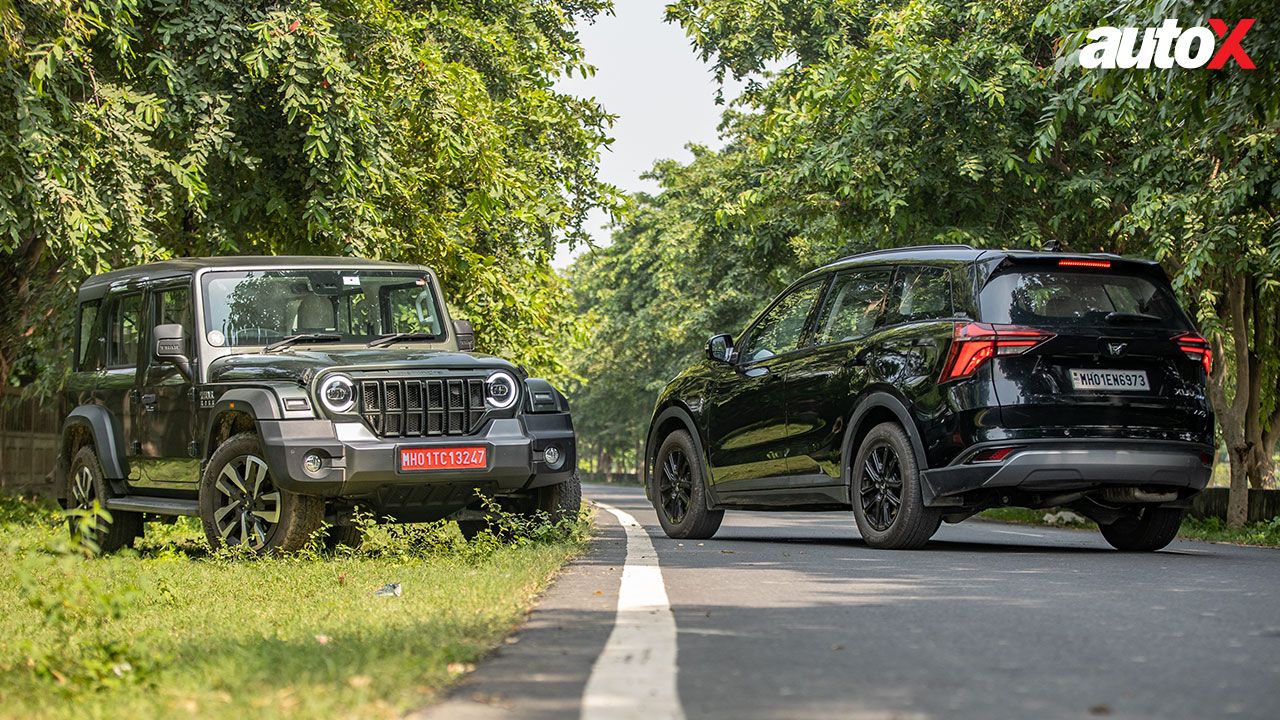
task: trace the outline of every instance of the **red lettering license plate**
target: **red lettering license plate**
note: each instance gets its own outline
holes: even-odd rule
[[[482,446],[469,447],[405,448],[399,450],[399,463],[401,471],[414,471],[456,469],[484,469],[487,464],[487,448]]]

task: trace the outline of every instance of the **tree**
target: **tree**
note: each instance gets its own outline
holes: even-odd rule
[[[566,289],[548,265],[557,244],[581,242],[586,214],[593,207],[618,210],[617,190],[597,179],[596,164],[611,119],[597,103],[557,93],[552,82],[562,73],[589,72],[572,24],[608,8],[607,0],[452,2],[225,2],[221,0],[119,0],[97,3],[0,0],[0,94],[12,108],[0,116],[0,272],[0,382],[56,389],[66,365],[71,290],[87,273],[175,255],[287,253],[337,254],[425,262],[435,267],[450,297],[475,321],[482,346],[551,373],[563,371],[562,348],[577,330]]]

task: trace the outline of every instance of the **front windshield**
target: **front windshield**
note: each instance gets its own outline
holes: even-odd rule
[[[340,336],[342,342],[363,343],[391,333],[419,333],[436,338],[442,337],[440,315],[429,278],[420,272],[372,270],[259,270],[206,273],[202,279],[207,342],[214,347],[264,346],[290,336],[311,333]]]

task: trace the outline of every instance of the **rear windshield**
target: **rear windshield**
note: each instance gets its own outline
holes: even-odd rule
[[[986,322],[1046,327],[1086,326],[1109,327],[1120,325],[1190,330],[1189,323],[1168,286],[1145,277],[1107,272],[1067,271],[1054,269],[1009,272],[993,277],[982,290],[979,300],[981,319]]]

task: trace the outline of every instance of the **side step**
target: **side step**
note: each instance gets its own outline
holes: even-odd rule
[[[106,503],[106,509],[130,512],[137,512],[161,515],[184,516],[195,516],[199,514],[198,504],[196,500],[139,496],[124,496],[108,499]]]

